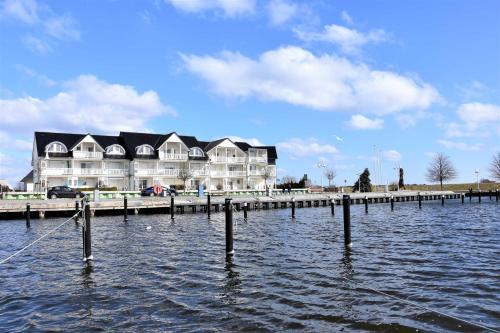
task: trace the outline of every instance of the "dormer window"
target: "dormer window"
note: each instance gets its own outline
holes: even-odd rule
[[[106,154],[109,155],[124,155],[125,153],[125,151],[123,147],[117,144],[114,144],[106,148]]]
[[[203,157],[204,155],[203,151],[199,148],[197,147],[193,147],[195,148],[191,148],[189,152],[189,156],[199,157]]]
[[[139,155],[153,155],[154,153],[154,149],[149,145],[141,145],[136,148],[136,153]]]
[[[65,145],[60,142],[53,142],[46,146],[45,151],[45,152],[50,153],[67,153],[68,151]]]

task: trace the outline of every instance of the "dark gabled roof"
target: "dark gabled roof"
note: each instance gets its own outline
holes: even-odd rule
[[[38,156],[45,156],[45,147],[49,144],[56,141],[60,142],[65,145],[68,150],[68,156],[70,155],[69,150],[75,145],[84,138],[87,134],[62,133],[45,132],[35,132],[35,140],[36,140]]]
[[[92,135],[92,136],[100,146],[104,149],[114,144],[120,145],[121,146],[125,149],[126,157],[130,159],[132,155],[131,154],[129,150],[128,150],[122,137],[116,136],[115,136],[94,135]]]
[[[234,142],[236,146],[238,146],[241,150],[246,151],[248,151],[249,148],[252,148],[252,146],[246,142]]]
[[[31,170],[28,174],[21,179],[20,182],[27,183],[32,183],[33,181],[33,170]]]
[[[146,144],[152,146],[155,150],[158,145],[166,139],[166,135],[155,134],[147,133],[121,132],[120,131],[120,136],[125,144],[125,148],[130,154],[133,158],[137,157],[136,151],[136,147]]]
[[[205,148],[205,152],[207,152],[212,149],[216,146],[222,142],[226,140],[226,138],[224,138],[214,141],[209,142],[207,146]]]
[[[202,147],[196,138],[197,137],[191,136],[179,136],[179,137],[184,143],[188,148],[198,147],[202,149],[205,147]]]
[[[210,142],[206,141],[198,141],[200,145],[200,148],[204,150],[205,151],[207,151],[206,148]]]

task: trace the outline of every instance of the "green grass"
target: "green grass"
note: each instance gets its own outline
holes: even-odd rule
[[[456,191],[454,192],[461,191],[468,191],[470,187],[475,191],[477,191],[477,183],[462,183],[460,184],[443,184],[443,190]],[[423,184],[421,185],[413,184],[411,185],[406,185],[405,188],[407,190],[436,191],[440,190],[440,184],[435,184],[429,185]],[[500,189],[500,183],[479,183],[480,190],[485,192],[490,190],[495,191],[496,189]]]

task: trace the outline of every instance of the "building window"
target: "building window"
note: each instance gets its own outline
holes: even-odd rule
[[[46,152],[61,153],[67,153],[67,149],[65,145],[60,142],[53,142],[48,145],[47,145],[45,150]]]
[[[189,156],[203,157],[204,156],[203,152],[200,148],[196,147],[190,149]]]
[[[117,144],[115,144],[106,148],[106,154],[111,155],[124,155],[125,153],[125,151],[123,147]]]
[[[154,150],[151,146],[147,145],[142,145],[136,148],[136,153],[139,155],[152,155],[154,154]]]

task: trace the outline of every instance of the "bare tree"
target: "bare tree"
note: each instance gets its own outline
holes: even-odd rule
[[[492,178],[497,179],[495,180],[500,181],[500,152],[498,152],[493,156],[493,160],[491,162],[489,170],[491,174]]]
[[[326,177],[328,180],[328,187],[331,187],[331,184],[336,175],[336,170],[331,168],[329,168],[324,171],[325,178]]]
[[[283,184],[287,184],[296,183],[296,178],[292,176],[283,176],[282,178],[282,182]]]
[[[263,168],[262,177],[264,178],[265,184],[266,189],[267,187],[267,180],[273,176],[273,168],[267,166]]]
[[[437,153],[427,170],[426,179],[432,182],[439,182],[441,186],[441,190],[443,190],[443,181],[450,180],[456,178],[457,172],[455,168],[450,160],[448,156],[447,156],[442,153]]]
[[[179,171],[177,178],[182,180],[184,183],[184,190],[188,189],[187,188],[186,185],[187,181],[193,177],[193,175],[190,169],[186,167],[182,167]]]

